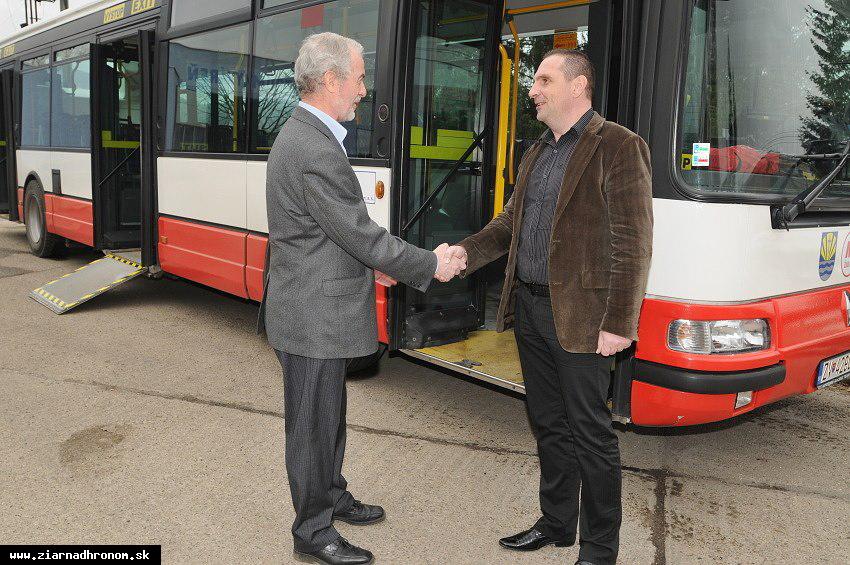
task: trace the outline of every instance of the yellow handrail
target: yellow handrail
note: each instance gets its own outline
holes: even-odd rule
[[[515,183],[514,174],[515,167],[514,164],[515,160],[516,128],[518,100],[518,81],[519,65],[520,47],[518,34],[513,20],[509,20],[508,24],[514,39],[514,52],[512,74],[511,122],[510,123],[510,144],[508,164],[509,169],[508,178],[508,182],[511,186]]]
[[[500,44],[499,49],[501,57],[499,105],[499,125],[497,142],[496,171],[496,176],[494,190],[494,202],[493,217],[497,216],[504,209],[506,155],[508,143],[508,117],[510,101],[511,73],[511,60],[504,45]]]

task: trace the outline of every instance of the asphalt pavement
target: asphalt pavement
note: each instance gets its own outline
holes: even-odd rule
[[[279,365],[271,349],[253,329],[258,306],[182,280],[137,278],[59,317],[27,296],[29,291],[98,257],[94,252],[74,249],[66,259],[38,259],[29,253],[22,225],[0,222],[0,543],[161,544],[165,563],[293,563],[290,527],[293,516],[284,466],[283,391]],[[735,563],[850,563],[850,388],[840,384],[807,396],[787,399],[726,423],[682,429],[652,429],[618,426],[624,473],[620,564]],[[370,527],[337,526],[349,540],[372,550],[380,563],[573,563],[578,548],[548,548],[528,555],[500,549],[497,538],[529,527],[537,518],[538,463],[522,397],[399,356],[384,359],[377,372],[348,382],[348,444],[345,474],[356,498],[385,506],[388,520]]]

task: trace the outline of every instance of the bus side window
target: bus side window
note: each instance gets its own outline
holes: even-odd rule
[[[299,102],[299,98],[294,81],[294,62],[303,39],[315,33],[335,32],[357,40],[364,48],[367,96],[360,102],[354,120],[343,124],[349,130],[344,143],[349,157],[376,158],[371,152],[374,108],[374,84],[376,53],[378,41],[379,0],[338,0],[332,2],[289,11],[259,19],[257,23],[253,85],[253,115],[251,121],[251,152],[267,153],[283,125]]]
[[[230,153],[236,153],[245,151],[246,125],[246,100],[249,45],[249,25],[240,25],[172,40],[169,49],[168,88],[166,147],[167,151]]]

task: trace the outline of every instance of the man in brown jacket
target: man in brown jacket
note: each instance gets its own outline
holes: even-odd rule
[[[515,190],[504,211],[479,232],[449,250],[469,262],[464,277],[508,252],[508,266],[497,318],[498,332],[513,324],[523,372],[530,418],[537,439],[541,470],[540,487],[541,517],[531,529],[499,540],[505,548],[530,552],[550,544],[573,546],[580,521],[580,564],[606,565],[616,563],[621,512],[621,470],[618,444],[607,403],[613,356],[637,339],[638,321],[650,263],[652,238],[652,202],[649,152],[646,143],[636,134],[601,117],[591,109],[595,70],[587,57],[579,52],[556,49],[546,54],[536,73],[530,95],[536,104],[537,118],[550,128],[522,158]]]

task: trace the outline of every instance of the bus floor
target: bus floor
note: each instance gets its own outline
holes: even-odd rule
[[[456,365],[460,365],[508,382],[521,385],[523,381],[514,334],[512,330],[508,330],[502,333],[486,329],[470,332],[467,339],[449,344],[419,349],[417,351]]]

